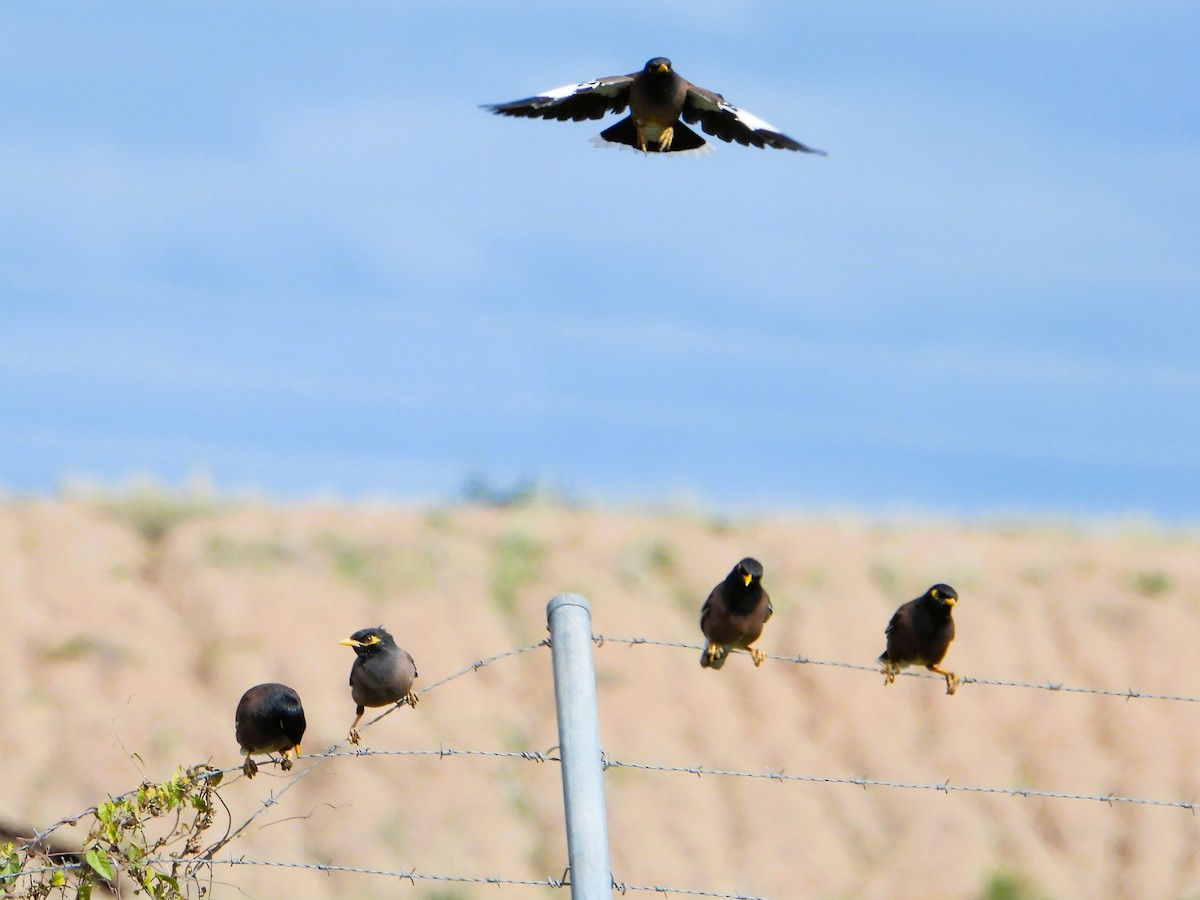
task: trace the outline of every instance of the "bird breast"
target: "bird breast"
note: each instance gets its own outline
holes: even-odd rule
[[[351,677],[352,699],[359,705],[374,707],[396,702],[410,691],[415,677],[415,665],[407,653],[400,652],[357,659],[352,669]]]

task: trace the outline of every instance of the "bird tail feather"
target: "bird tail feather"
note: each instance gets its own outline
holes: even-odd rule
[[[599,139],[607,143],[627,145],[639,150],[637,128],[630,115],[600,133]],[[672,142],[667,152],[678,152],[695,151],[707,146],[706,141],[698,134],[679,121],[674,124]],[[647,152],[663,152],[660,145],[654,141],[647,144]]]

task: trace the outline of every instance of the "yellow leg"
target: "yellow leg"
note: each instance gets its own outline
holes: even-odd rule
[[[247,778],[252,778],[258,773],[258,767],[249,754],[247,754],[243,767],[243,772]]]
[[[960,678],[953,672],[948,672],[935,665],[930,665],[926,667],[932,671],[945,677],[947,686],[947,695],[953,695],[956,691],[961,682]]]
[[[747,648],[756,668],[761,666],[765,658],[764,652],[760,650],[752,648]]]
[[[410,691],[398,701],[398,705],[406,704],[414,708],[418,705],[420,697],[415,692]]]
[[[360,738],[359,732],[357,730],[357,726],[365,713],[365,709],[358,713],[349,731],[348,739],[351,744],[358,745]]]
[[[713,643],[709,643],[706,648],[706,654],[710,663],[712,663],[719,659],[723,654],[722,648],[719,644]]]
[[[281,769],[288,772],[293,766],[293,757],[298,757],[300,750],[300,745],[295,745],[294,747],[282,751],[282,756]],[[288,756],[292,753],[292,757]]]
[[[896,675],[901,669],[892,660],[885,660],[883,664],[883,673],[885,676],[885,686],[894,683]]]
[[[673,139],[673,126],[663,130],[658,138],[659,152],[665,152],[669,150]],[[648,152],[647,146],[648,142],[643,128],[640,124],[636,126],[637,132],[638,148],[644,153]]]

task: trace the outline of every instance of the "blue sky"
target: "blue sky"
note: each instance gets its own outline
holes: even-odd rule
[[[614,2],[597,5],[379,2],[5,3],[0,14],[0,484],[15,492],[48,492],[71,474],[112,481],[145,472],[173,484],[204,470],[224,489],[256,488],[275,496],[451,498],[472,475],[500,484],[542,477],[585,499],[658,502],[686,496],[714,506],[1152,515],[1171,520],[1200,520],[1200,74],[1200,9],[1193,3]],[[646,158],[588,143],[607,124],[503,120],[478,108],[577,80],[635,70],[652,56],[830,155],[826,158],[721,145],[705,158]]]

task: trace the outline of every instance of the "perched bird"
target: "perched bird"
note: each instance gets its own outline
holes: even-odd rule
[[[955,635],[955,626],[951,612],[958,600],[957,592],[948,585],[940,583],[934,585],[922,596],[904,604],[897,609],[885,631],[887,638],[887,647],[878,659],[882,663],[886,684],[891,684],[900,670],[908,666],[921,665],[946,678],[947,694],[954,694],[960,682],[958,676],[939,667]]]
[[[601,118],[608,112],[622,113],[628,106],[631,114],[599,134],[598,143],[624,144],[646,153],[697,150],[705,146],[706,140],[682,123],[700,124],[704,132],[727,142],[734,141],[740,144],[824,154],[783,134],[767,122],[729,103],[721,95],[693,85],[676,73],[669,59],[657,57],[648,61],[640,72],[562,86],[522,100],[485,106],[495,113],[508,116],[580,121]]]
[[[282,753],[281,769],[288,770],[294,765],[288,754],[300,755],[300,743],[306,728],[305,716],[299,695],[293,688],[277,683],[258,684],[246,691],[239,701],[235,714],[235,736],[246,758],[242,771],[251,779],[259,769],[251,757],[256,754]]]
[[[379,707],[394,703],[406,703],[415,708],[420,698],[411,689],[414,680],[418,675],[413,658],[408,652],[398,647],[391,634],[381,627],[361,629],[339,644],[354,648],[356,655],[349,677],[352,698],[357,705],[356,716],[349,733],[350,743],[359,744],[357,727],[367,707]]]
[[[761,583],[763,568],[757,560],[748,557],[741,560],[723,581],[714,587],[701,609],[700,627],[708,643],[700,658],[701,667],[716,669],[722,668],[731,649],[740,648],[748,651],[756,667],[760,666],[765,658],[763,652],[748,646],[760,637],[765,622],[771,617],[773,610],[769,597]]]

